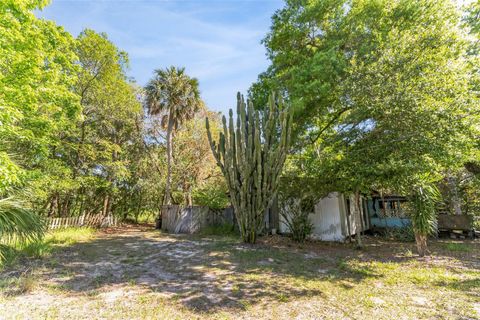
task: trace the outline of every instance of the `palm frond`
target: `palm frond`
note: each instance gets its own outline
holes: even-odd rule
[[[145,104],[150,114],[155,115],[167,114],[171,116],[174,122],[174,127],[178,128],[183,122],[192,118],[198,110],[202,108],[204,104],[200,96],[198,79],[189,77],[185,72],[185,68],[177,68],[172,66],[168,68],[155,70],[153,78],[147,84],[145,88]]]
[[[411,217],[414,229],[418,232],[427,235],[432,234],[437,229],[436,205],[441,198],[441,194],[435,185],[425,185],[416,187],[410,199],[412,207]]]
[[[0,243],[7,244],[15,242],[25,242],[38,240],[42,238],[44,234],[45,228],[44,222],[42,221],[41,217],[25,208],[21,202],[12,198],[0,199]]]

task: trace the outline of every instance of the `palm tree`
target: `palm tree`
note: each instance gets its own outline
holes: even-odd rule
[[[43,235],[45,227],[41,218],[36,214],[24,208],[22,203],[11,198],[0,199],[0,262],[4,257],[3,252],[6,248],[5,244],[13,243],[33,241],[39,240]]]
[[[146,96],[146,105],[149,113],[153,115],[162,115],[161,121],[162,127],[167,128],[167,136],[166,140],[167,148],[167,175],[164,198],[163,204],[171,204],[171,170],[173,150],[173,136],[178,127],[185,121],[193,118],[195,114],[203,104],[200,96],[198,79],[189,77],[185,72],[185,68],[177,68],[172,66],[165,69],[158,69],[154,71],[154,76],[148,83],[145,88]]]

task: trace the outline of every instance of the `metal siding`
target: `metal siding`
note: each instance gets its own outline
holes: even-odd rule
[[[314,227],[312,235],[313,238],[325,241],[343,241],[345,238],[342,233],[342,226],[339,202],[339,193],[331,193],[326,197],[321,199],[315,206],[315,213],[310,215],[311,222],[313,223]]]

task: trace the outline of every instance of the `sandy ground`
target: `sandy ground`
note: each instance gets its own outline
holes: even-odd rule
[[[394,314],[400,319],[480,319],[480,242],[469,241],[465,251],[453,252],[446,250],[442,242],[432,244],[433,255],[426,258],[415,257],[413,244],[367,239],[367,248],[363,251],[354,250],[351,245],[341,244],[311,243],[296,245],[281,237],[264,238],[255,246],[243,245],[233,238],[165,235],[146,227],[126,227],[99,232],[92,240],[67,247],[47,258],[27,261],[0,273],[0,319],[96,319],[125,318],[146,319],[223,318],[318,319],[359,319],[368,318],[391,319]]]

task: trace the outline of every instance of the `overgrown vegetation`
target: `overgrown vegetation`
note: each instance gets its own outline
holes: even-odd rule
[[[427,252],[427,242],[428,236],[434,234],[436,231],[437,221],[436,216],[436,205],[440,198],[440,194],[437,188],[433,185],[424,183],[417,186],[410,197],[408,202],[409,206],[408,209],[414,232],[418,252],[420,256],[424,256]]]
[[[169,198],[169,202],[188,205],[194,204],[191,195],[199,189],[206,193],[223,185],[208,144],[204,123],[206,115],[210,118],[212,130],[217,130],[218,117],[204,107],[198,92],[198,80],[189,77],[182,68],[161,69],[146,89],[140,88],[126,75],[129,64],[128,54],[114,45],[105,34],[86,29],[75,38],[54,22],[36,18],[33,11],[44,7],[49,1],[35,0],[9,1],[0,3],[0,58],[0,197],[20,199],[32,213],[44,217],[70,217],[90,213],[100,213],[133,220],[145,215],[158,215],[162,202],[157,199]],[[182,94],[189,99],[183,99],[176,90],[181,87],[185,89]],[[165,148],[165,134],[169,137],[169,148]],[[175,134],[175,149],[171,142]],[[180,99],[185,103],[175,103]]]
[[[423,211],[416,216],[422,216],[422,242],[425,238],[424,222],[433,223],[433,218],[426,218],[426,208],[434,203],[425,197],[418,198],[417,178],[429,174],[437,185],[446,178],[450,196],[444,193],[449,213],[461,214],[461,197],[467,197],[465,209],[475,206],[477,196],[472,185],[478,183],[478,178],[465,171],[465,164],[478,162],[479,97],[478,46],[478,1],[471,4],[469,14],[462,13],[452,1],[347,1],[325,0],[320,1],[289,1],[273,15],[271,28],[264,41],[271,64],[249,91],[250,97],[259,109],[264,104],[271,89],[283,92],[295,109],[294,125],[295,133],[293,141],[295,148],[287,160],[288,175],[301,177],[321,194],[336,191],[355,195],[355,213],[359,222],[359,193],[369,194],[374,191],[412,196]],[[467,17],[464,24],[461,16]]]
[[[17,238],[16,240],[9,242],[7,246],[4,247],[4,252],[3,259],[0,259],[0,269],[5,266],[9,266],[22,259],[27,258],[43,258],[48,257],[60,248],[70,246],[74,244],[92,239],[96,231],[92,228],[86,227],[81,227],[75,228],[71,227],[47,232],[43,238],[31,238],[26,241],[21,241]]]
[[[295,241],[299,242],[303,242],[311,233],[314,227],[312,223],[309,218],[309,215],[314,211],[306,208],[302,203],[302,200],[297,198],[289,198],[280,200],[280,214],[283,220],[282,223],[286,224],[290,234],[291,238]]]
[[[40,217],[31,211],[27,210],[22,203],[10,198],[3,199],[0,199],[0,261],[7,259],[11,254],[11,246],[21,246],[30,243],[40,242],[44,234],[44,224]]]
[[[278,195],[278,200],[279,212],[281,219],[280,224],[284,224],[287,228],[290,236],[294,241],[303,242],[312,232],[314,227],[310,219],[309,215],[314,213],[315,209],[315,205],[319,198],[319,196],[316,191],[311,189],[304,179],[294,176],[295,177],[283,176],[280,182],[280,189]]]
[[[306,197],[323,195],[333,191],[354,195],[354,212],[358,230],[361,224],[360,195],[375,192],[401,194],[411,199],[410,214],[420,254],[425,254],[427,237],[434,229],[436,209],[452,214],[479,214],[480,202],[479,128],[480,52],[479,1],[473,1],[464,8],[449,0],[392,1],[384,0],[349,1],[345,0],[288,1],[273,16],[270,30],[263,40],[271,64],[250,88],[248,103],[239,95],[236,119],[232,113],[221,122],[219,114],[208,110],[200,95],[198,80],[188,75],[183,67],[158,68],[145,88],[139,87],[127,74],[129,55],[111,42],[107,34],[85,28],[76,38],[52,21],[37,18],[34,13],[48,4],[46,0],[4,0],[0,4],[0,190],[0,232],[0,242],[41,241],[43,217],[73,217],[94,212],[139,222],[145,217],[157,217],[163,204],[202,205],[217,209],[233,204],[244,242],[255,242],[264,224],[264,212],[278,193],[280,176],[303,179],[306,185],[298,190],[298,197],[284,198],[283,213],[295,239],[302,241],[312,229],[303,206]],[[428,174],[431,178],[427,186],[418,182]],[[362,247],[361,235],[356,234],[357,246]]]

